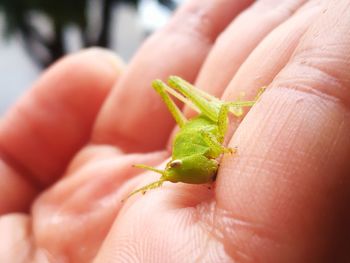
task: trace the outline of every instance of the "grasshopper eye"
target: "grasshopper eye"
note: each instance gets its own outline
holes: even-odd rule
[[[178,159],[177,159],[175,160],[174,160],[169,163],[169,167],[173,168],[180,167],[182,165],[182,161]]]

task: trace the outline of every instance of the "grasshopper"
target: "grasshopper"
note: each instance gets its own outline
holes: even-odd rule
[[[225,135],[228,127],[228,114],[231,113],[237,117],[243,116],[243,107],[253,106],[263,91],[263,87],[254,100],[250,101],[244,101],[238,100],[234,102],[225,102],[193,86],[189,83],[177,76],[170,76],[168,80],[169,86],[160,80],[156,80],[152,82],[152,86],[161,97],[173,117],[180,128],[173,141],[172,154],[171,160],[167,163],[165,169],[161,170],[147,165],[139,164],[133,166],[149,170],[161,174],[160,179],[132,192],[129,197],[139,192],[145,193],[146,191],[160,187],[166,181],[174,183],[180,182],[191,184],[202,184],[209,183],[215,180],[219,165],[218,158],[224,153],[234,153],[235,149],[225,147],[223,144]],[[187,119],[171,98],[170,94],[198,112],[198,115],[191,119]]]

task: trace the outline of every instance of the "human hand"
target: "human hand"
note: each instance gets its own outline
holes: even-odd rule
[[[106,52],[92,50],[71,56],[59,62],[43,75],[31,91],[18,102],[0,122],[1,169],[0,204],[1,262],[26,262],[30,259],[39,262],[90,262],[131,262],[332,262],[348,260],[349,184],[350,128],[348,106],[350,40],[347,33],[350,26],[350,7],[347,1],[273,1],[258,1],[228,26],[234,15],[247,6],[249,1],[208,1],[191,1],[179,12],[170,25],[147,41],[127,68],[123,71],[121,63]],[[120,201],[132,190],[153,180],[159,176],[139,171],[130,166],[135,163],[160,164],[170,155],[165,149],[174,123],[158,96],[149,87],[151,80],[166,77],[171,74],[179,75],[190,81],[196,80],[196,85],[226,100],[232,100],[243,90],[249,100],[262,85],[268,85],[268,90],[238,127],[228,145],[238,146],[238,156],[223,158],[214,191],[200,186],[166,183],[159,189],[131,198],[124,203]],[[30,205],[30,214],[14,214],[10,212],[25,212]],[[213,44],[218,33],[221,37]]]

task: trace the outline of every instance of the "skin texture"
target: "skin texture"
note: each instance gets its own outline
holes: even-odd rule
[[[152,36],[139,51],[129,65],[125,66],[111,53],[95,49],[84,51],[63,59],[46,71],[27,93],[1,118],[0,127],[0,262],[269,262],[349,262],[350,234],[350,161],[350,75],[349,71],[350,61],[350,5],[348,0],[330,1],[258,1],[248,8],[250,1],[189,1],[166,28]],[[119,201],[133,190],[157,179],[158,175],[132,168],[132,164],[141,163],[163,168],[170,154],[166,149],[174,123],[158,96],[149,86],[152,79],[166,77],[171,74],[179,75],[227,101],[235,99],[242,90],[250,100],[261,86],[268,85],[267,91],[240,124],[232,122],[235,133],[228,138],[228,147],[238,147],[238,156],[225,156],[221,162],[215,188],[211,190],[201,185],[167,184],[142,196],[134,196],[123,203]]]

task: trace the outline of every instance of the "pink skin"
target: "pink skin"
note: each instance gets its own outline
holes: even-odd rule
[[[46,71],[32,89],[19,100],[0,121],[0,262],[146,262],[350,262],[349,243],[350,159],[350,55],[350,4],[347,0],[333,1],[261,0],[249,7],[250,1],[213,0],[191,0],[181,9],[167,27],[150,38],[126,67],[111,52],[95,49],[80,52],[63,59]],[[241,123],[234,121],[235,133],[228,138],[229,146],[238,146],[238,155],[223,157],[214,190],[202,186],[165,183],[162,188],[120,202],[132,190],[158,178],[156,174],[132,168],[132,164],[142,163],[161,167],[170,155],[166,148],[174,123],[161,101],[149,86],[152,79],[176,73],[225,100],[233,100],[243,90],[250,99],[262,85],[268,85],[268,90]]]

